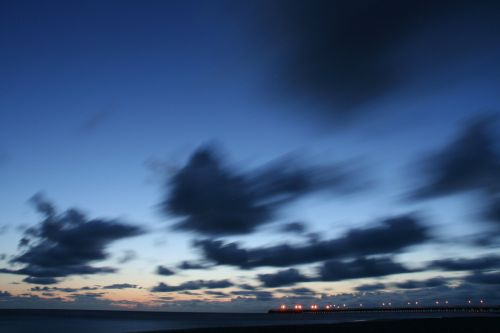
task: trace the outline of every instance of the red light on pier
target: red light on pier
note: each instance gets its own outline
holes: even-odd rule
[[[294,306],[294,309],[297,310],[302,310],[302,305],[298,304]]]
[[[282,304],[280,307],[281,310],[286,310],[286,305]]]

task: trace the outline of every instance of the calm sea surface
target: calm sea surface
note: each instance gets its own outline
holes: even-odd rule
[[[448,314],[393,314],[381,313],[361,314],[357,313],[345,314],[245,314],[210,313],[174,313],[118,311],[83,311],[61,310],[0,310],[0,333],[118,333],[203,327],[240,326],[312,324],[381,319],[393,319],[427,317],[441,317]]]

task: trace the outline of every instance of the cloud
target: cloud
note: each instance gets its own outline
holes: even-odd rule
[[[40,195],[36,195],[31,200],[39,212],[44,215],[44,219],[36,226],[26,230],[21,241],[22,253],[14,257],[11,262],[17,264],[24,264],[24,268],[16,269],[1,269],[0,272],[14,274],[27,275],[26,282],[41,284],[50,284],[58,282],[57,278],[73,275],[85,275],[116,272],[114,268],[108,267],[94,267],[89,264],[109,258],[105,248],[115,241],[142,234],[142,229],[136,226],[125,224],[117,220],[97,219],[89,219],[80,211],[76,209],[71,209],[59,214],[53,205]]]
[[[486,219],[496,223],[500,224],[500,198],[497,197],[490,202],[488,207],[486,208],[485,217]]]
[[[212,289],[227,288],[233,286],[233,283],[226,279],[224,280],[202,280],[188,281],[183,283],[179,285],[172,286],[164,283],[160,283],[156,286],[151,289],[152,292],[171,292],[186,291],[204,289]]]
[[[135,289],[140,288],[138,285],[134,284],[124,283],[120,283],[122,284],[113,284],[102,287],[102,289]]]
[[[29,289],[33,292],[49,292],[58,291],[68,293],[74,293],[82,291],[93,291],[103,289],[103,290],[116,289],[140,289],[141,287],[135,284],[123,283],[119,284],[114,284],[103,286],[86,286],[78,288],[62,287],[47,287],[49,286],[41,287],[37,286]]]
[[[4,298],[11,297],[12,295],[12,294],[6,291],[0,291],[0,298]]]
[[[276,291],[290,295],[296,296],[313,295],[317,293],[313,290],[308,288],[302,287],[300,288],[283,289],[279,289]]]
[[[432,279],[422,280],[409,280],[402,282],[397,283],[394,285],[398,288],[403,289],[411,289],[428,288],[432,288],[444,286],[449,282],[449,279],[448,279],[441,277],[430,278]]]
[[[187,270],[191,270],[206,269],[210,267],[210,265],[208,265],[201,263],[190,261],[182,261],[177,267],[180,269]]]
[[[494,286],[500,285],[500,272],[496,271],[498,272],[484,273],[480,272],[476,272],[466,277],[465,281],[476,284],[491,285],[496,285]]]
[[[175,273],[174,271],[164,266],[158,265],[160,266],[157,266],[156,272],[158,275],[169,276],[174,275]]]
[[[55,284],[59,282],[57,279],[50,277],[35,277],[29,276],[23,279],[23,281],[27,283],[33,284],[37,284],[46,285]]]
[[[194,152],[186,165],[172,175],[169,185],[169,192],[162,204],[163,212],[183,219],[175,225],[176,229],[184,230],[212,236],[242,234],[250,233],[263,224],[270,223],[276,216],[276,210],[294,200],[319,191],[336,191],[342,193],[359,189],[358,178],[354,177],[350,167],[337,165],[331,166],[304,166],[296,160],[285,159],[271,163],[258,169],[249,171],[235,170],[224,164],[221,157],[213,148],[203,147]]]
[[[500,268],[500,256],[491,255],[490,256],[486,256],[475,258],[446,259],[436,260],[429,263],[428,268],[434,269],[438,269],[446,271],[457,271],[478,270],[496,268]]]
[[[121,257],[118,258],[118,262],[121,264],[127,263],[137,258],[137,252],[133,250],[126,250]]]
[[[259,290],[261,291],[255,291],[242,290],[238,291],[235,291],[231,292],[232,295],[246,297],[255,298],[256,300],[265,301],[273,300],[273,296],[272,292]]]
[[[371,284],[363,284],[355,287],[355,290],[359,292],[372,292],[385,289],[386,288],[385,284],[381,283],[375,283]]]
[[[258,279],[262,282],[265,287],[277,287],[289,285],[292,285],[299,282],[303,282],[310,281],[310,278],[302,274],[296,269],[291,268],[289,269],[276,272],[278,273],[268,274],[259,274]]]
[[[46,292],[59,291],[69,293],[73,293],[78,291],[82,289],[78,288],[70,288],[50,287],[46,287],[48,286],[42,287],[37,286],[30,288],[30,291],[35,292]]]
[[[194,245],[201,250],[203,257],[208,261],[220,265],[229,265],[247,269],[255,267],[267,266],[282,267],[317,262],[335,258],[347,258],[355,256],[395,253],[407,247],[424,243],[430,239],[428,229],[415,217],[411,215],[403,215],[383,220],[372,227],[352,229],[341,237],[328,240],[314,240],[301,245],[280,244],[275,246],[250,249],[243,248],[237,243],[224,243],[219,240],[201,240],[195,241]]]
[[[246,290],[256,290],[257,288],[258,287],[248,284],[242,284],[237,286],[240,288]]]
[[[298,222],[292,222],[283,225],[280,227],[280,231],[288,233],[292,233],[301,234],[305,232],[307,228],[306,227],[304,223]]]
[[[426,198],[450,195],[475,190],[479,190],[486,193],[497,193],[500,189],[500,157],[496,143],[493,126],[496,117],[484,117],[470,121],[454,140],[440,151],[428,157],[424,164],[424,174],[426,182],[415,192],[415,198]]]
[[[210,291],[205,291],[205,294],[208,295],[215,296],[217,298],[227,298],[231,295],[223,292],[217,291],[208,290]]]
[[[349,119],[360,113],[360,107],[410,84],[415,84],[447,67],[443,65],[467,59],[466,55],[485,55],[480,50],[497,51],[494,32],[498,29],[498,3],[487,1],[471,3],[467,1],[444,1],[426,2],[416,0],[404,1],[329,1],[325,0],[307,1],[277,1],[265,1],[263,7],[255,11],[262,14],[256,31],[266,50],[273,50],[278,61],[265,70],[268,74],[265,88],[273,93],[272,97],[281,97],[286,101],[306,102],[308,115],[314,112],[327,119]],[[485,72],[490,69],[483,61],[474,71]],[[368,113],[375,108],[364,108]]]
[[[319,272],[319,279],[322,281],[336,281],[361,278],[386,276],[388,275],[411,272],[412,271],[400,264],[393,261],[389,258],[361,258],[346,262],[335,260],[330,260],[324,263]]]

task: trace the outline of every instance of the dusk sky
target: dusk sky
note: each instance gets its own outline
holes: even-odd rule
[[[0,1],[0,308],[133,309],[171,311],[263,311],[281,304],[366,304],[449,301],[461,305],[469,301],[500,304],[500,5],[497,1],[284,1],[4,1]]]

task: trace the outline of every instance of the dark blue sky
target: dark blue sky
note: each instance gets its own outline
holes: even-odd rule
[[[0,273],[1,307],[75,307],[98,308],[130,305],[150,308],[183,309],[197,303],[199,310],[248,311],[265,309],[280,302],[327,302],[332,300],[380,302],[382,289],[396,302],[419,298],[430,302],[436,293],[459,302],[487,297],[500,301],[500,295],[490,289],[499,283],[500,163],[498,129],[499,90],[499,6],[493,1],[437,1],[433,3],[386,1],[259,1],[250,3],[223,1],[4,1],[0,2]],[[62,289],[85,295],[89,287],[103,291],[86,303]],[[385,239],[385,247],[372,240]],[[103,287],[127,283],[119,288]]]

